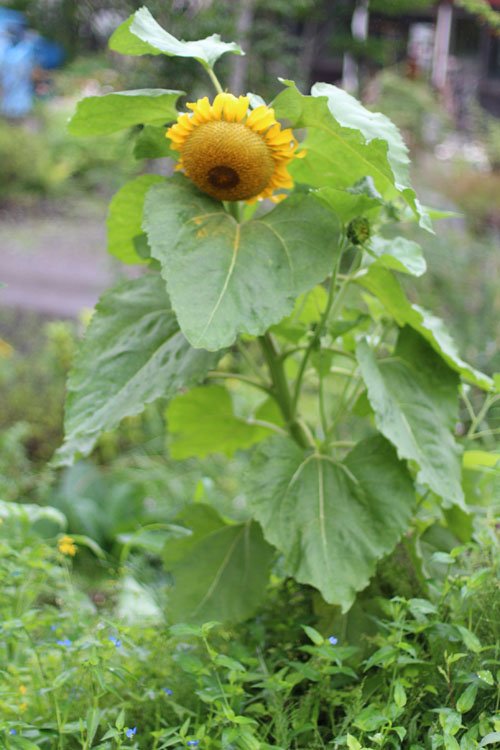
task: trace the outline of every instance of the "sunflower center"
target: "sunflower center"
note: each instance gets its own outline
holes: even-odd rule
[[[218,166],[211,169],[208,174],[208,180],[214,188],[231,188],[236,187],[240,181],[238,174],[233,168],[226,166]]]
[[[246,200],[259,194],[267,186],[274,171],[275,166],[271,153],[262,137],[241,123],[221,121],[211,121],[198,126],[187,138],[182,148],[182,156],[185,173],[200,189],[218,200]]]

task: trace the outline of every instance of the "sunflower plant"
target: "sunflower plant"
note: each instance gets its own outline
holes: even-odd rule
[[[241,96],[225,91],[213,69],[222,54],[243,54],[237,44],[224,42],[216,35],[189,43],[175,39],[143,7],[115,31],[109,44],[117,53],[180,56],[199,62],[215,91],[176,108],[184,92],[167,89],[116,92],[81,100],[69,126],[75,136],[100,135],[135,126],[135,154],[138,159],[174,159],[174,175],[144,174],[125,184],[111,201],[108,218],[108,250],[125,264],[143,265],[143,273],[108,290],[99,301],[69,379],[66,412],[66,439],[56,458],[62,465],[90,453],[101,432],[114,428],[123,417],[139,414],[150,401],[165,399],[170,457],[179,461],[218,453],[238,462],[246,455],[234,507],[220,512],[200,494],[181,511],[166,539],[162,558],[174,581],[170,599],[171,620],[233,620],[251,615],[263,594],[273,566],[318,590],[324,599],[346,611],[374,573],[377,564],[409,531],[418,505],[466,508],[461,479],[462,453],[454,434],[462,382],[491,393],[494,382],[462,360],[441,321],[407,298],[399,275],[420,277],[427,267],[420,246],[402,235],[402,223],[415,222],[423,232],[432,230],[430,213],[420,204],[410,183],[407,150],[395,125],[332,84],[317,83],[306,96],[286,79],[271,106],[254,93]]]

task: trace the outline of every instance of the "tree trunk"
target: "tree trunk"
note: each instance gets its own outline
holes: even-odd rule
[[[257,0],[238,0],[236,11],[236,40],[244,49],[246,40],[248,40],[253,23],[255,8]],[[245,93],[248,69],[248,56],[233,56],[232,69],[229,82],[229,88],[231,92],[236,95]]]

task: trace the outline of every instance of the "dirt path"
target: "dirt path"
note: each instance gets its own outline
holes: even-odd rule
[[[50,317],[75,317],[84,308],[92,308],[98,297],[116,274],[112,260],[106,251],[105,228],[106,200],[101,203],[71,202],[60,206],[46,205],[24,210],[17,208],[0,212],[0,282],[5,285],[0,291],[0,307],[13,307],[35,311]]]

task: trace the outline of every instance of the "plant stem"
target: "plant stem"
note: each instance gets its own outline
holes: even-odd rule
[[[286,424],[287,429],[292,437],[301,448],[309,448],[313,443],[302,426],[295,418],[289,386],[284,369],[282,359],[271,334],[267,333],[259,337],[259,340],[264,357],[269,369],[273,386],[271,392],[277,403],[280,409]]]
[[[224,91],[220,82],[214,72],[212,68],[207,66],[207,67],[203,66],[211,80],[212,84],[213,84],[215,89],[218,94],[223,93],[224,93]]]
[[[272,396],[272,390],[269,385],[259,382],[250,377],[237,373],[217,371],[212,371],[207,374],[207,377],[211,379],[231,379],[238,380],[256,388],[262,390]]]
[[[325,309],[310,341],[305,351],[296,380],[292,405],[292,415],[295,416],[300,395],[304,374],[311,354],[313,350],[317,345],[322,335],[327,321],[333,306],[335,295],[337,276],[345,247],[345,241],[343,236],[340,242],[340,251],[332,273],[328,297]]]
[[[481,424],[485,417],[488,411],[491,407],[496,401],[500,400],[500,393],[492,396],[487,396],[478,414],[472,420],[467,436],[468,438],[472,438],[475,434],[477,429]]]

